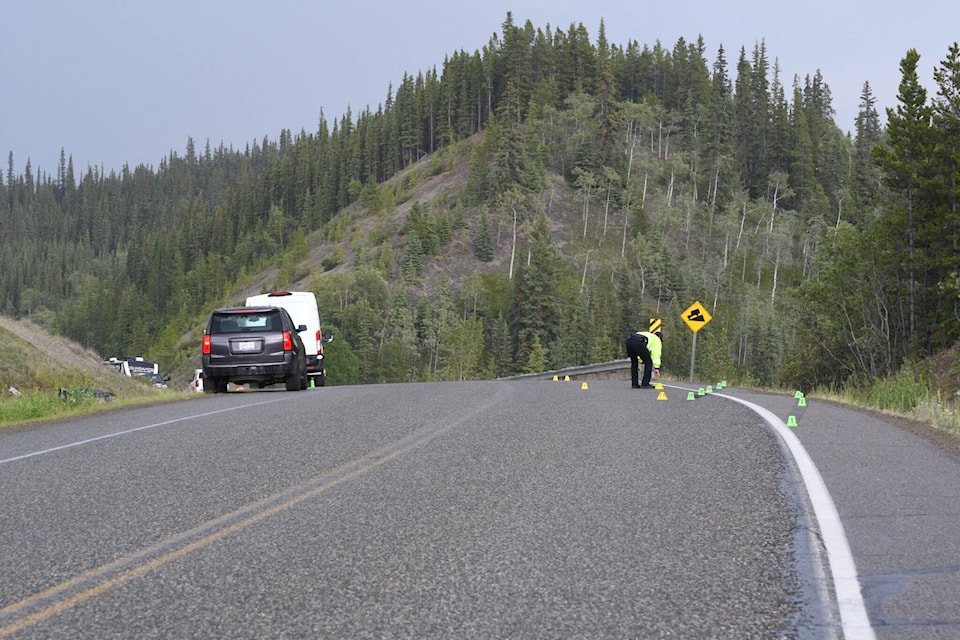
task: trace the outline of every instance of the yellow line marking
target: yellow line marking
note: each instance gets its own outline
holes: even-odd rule
[[[428,443],[438,436],[454,428],[499,401],[499,394],[494,394],[483,406],[451,423],[409,436],[288,490],[233,511],[185,532],[176,535],[147,548],[83,573],[76,577],[0,609],[0,638],[5,638],[103,594],[160,567],[304,502]],[[77,588],[82,589],[73,595],[65,595]],[[3,619],[14,619],[8,624],[3,624]],[[41,607],[33,613],[26,613],[36,607]],[[96,583],[84,588],[83,584]]]

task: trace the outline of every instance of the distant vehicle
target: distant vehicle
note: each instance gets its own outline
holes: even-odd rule
[[[218,309],[210,315],[202,340],[202,371],[204,391],[208,393],[227,392],[228,384],[254,384],[261,388],[282,382],[290,392],[307,388],[306,350],[300,334],[307,331],[306,325],[295,325],[289,313],[282,307],[251,306]]]
[[[199,368],[195,370],[192,379],[188,386],[188,390],[192,392],[204,392],[203,379],[203,368]]]
[[[123,358],[112,357],[103,363],[115,367],[118,372],[130,377],[139,376],[147,376],[160,373],[160,367],[158,363],[145,360],[141,357],[128,356]]]
[[[152,381],[157,388],[167,389],[168,387],[167,383],[170,379],[170,376],[163,377],[158,373],[151,373],[144,377]]]
[[[332,332],[328,330],[324,333],[321,329],[318,306],[314,293],[298,291],[276,291],[270,293],[248,297],[245,304],[249,306],[265,306],[280,307],[286,309],[296,325],[305,325],[308,330],[301,335],[307,352],[307,372],[315,386],[325,386],[326,374],[323,344],[333,342]]]

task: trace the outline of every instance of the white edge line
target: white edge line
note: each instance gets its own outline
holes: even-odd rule
[[[789,449],[800,472],[813,508],[827,554],[833,580],[845,640],[873,640],[876,636],[871,626],[862,596],[855,563],[836,507],[818,469],[797,436],[775,415],[764,407],[733,396],[714,393],[720,396],[745,405],[761,416],[773,428]]]
[[[718,396],[743,404],[755,412],[774,428],[780,438],[784,441],[794,458],[803,480],[819,526],[831,569],[845,640],[859,639],[870,640],[875,638],[863,601],[854,560],[837,510],[819,471],[796,435],[775,415],[764,407],[730,395],[713,393]],[[170,424],[269,403],[274,401],[262,402],[198,414],[129,429],[1,460],[0,464],[8,463]]]
[[[206,417],[222,413],[275,402],[279,400],[270,400],[255,403],[197,414],[142,426],[99,436],[54,447],[0,460],[0,465],[88,444],[95,442],[167,425],[194,419]]]

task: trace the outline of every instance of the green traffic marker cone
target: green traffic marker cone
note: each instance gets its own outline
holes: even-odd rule
[[[695,400],[695,395],[693,391],[689,391],[688,393],[687,400],[690,401]]]
[[[786,425],[788,427],[797,427],[797,421],[795,416],[791,414],[788,418]]]
[[[805,407],[807,406],[805,397],[801,397],[798,401],[798,405],[797,406],[801,407]]]

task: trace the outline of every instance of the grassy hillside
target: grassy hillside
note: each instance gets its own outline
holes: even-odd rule
[[[57,176],[8,173],[0,186],[0,313],[32,320],[105,355],[142,354],[170,371],[188,372],[198,361],[199,329],[211,309],[275,287],[312,289],[321,301],[322,321],[337,334],[329,355],[344,358],[336,384],[492,378],[621,358],[623,335],[654,316],[662,317],[669,343],[663,369],[682,374],[692,338],[679,316],[694,300],[703,303],[714,319],[698,336],[699,376],[756,387],[834,390],[875,384],[959,342],[958,225],[951,223],[959,163],[948,152],[958,110],[915,90],[884,132],[874,97],[865,85],[854,138],[836,127],[830,89],[820,73],[798,74],[791,92],[777,75],[772,52],[759,45],[730,61],[721,47],[712,65],[702,40],[678,39],[674,48],[594,41],[586,30],[522,27],[508,18],[481,53],[456,52],[445,58],[442,73],[408,73],[382,106],[328,121],[321,111],[315,130],[286,131],[238,149],[188,143],[158,162],[105,175],[93,166],[79,176],[68,163]],[[905,87],[919,83],[914,51],[901,65]],[[956,96],[956,74],[935,73],[941,96]]]
[[[48,417],[69,412],[101,410],[109,403],[99,400],[94,390],[110,392],[109,406],[120,406],[157,400],[174,395],[176,389],[185,388],[186,382],[166,390],[158,389],[144,379],[130,378],[116,373],[113,368],[103,364],[100,356],[71,341],[51,334],[27,321],[16,321],[0,316],[0,427]],[[66,390],[66,397],[61,397],[60,389]]]
[[[452,146],[411,166],[383,185],[397,205],[381,213],[374,212],[359,202],[339,213],[325,230],[315,232],[309,237],[308,248],[291,265],[286,258],[278,258],[278,264],[288,264],[286,275],[283,268],[272,267],[238,284],[229,301],[239,303],[248,295],[276,288],[316,289],[322,279],[352,272],[358,253],[370,250],[372,237],[380,237],[395,255],[403,254],[405,239],[400,232],[415,204],[439,211],[456,201],[467,182],[468,154]],[[956,409],[960,390],[960,357],[955,347],[904,369],[899,375],[865,388],[850,388],[838,398],[844,402],[933,425],[955,438],[960,438]],[[494,221],[494,259],[487,263],[479,263],[471,252],[469,230],[476,227],[482,207],[469,207],[464,212],[467,230],[460,233],[424,266],[422,281],[416,288],[434,298],[442,282],[458,289],[476,272],[506,275],[510,259],[509,227],[504,219]],[[597,243],[593,234],[587,242],[582,237],[582,208],[572,187],[557,174],[548,174],[541,199],[549,213],[552,239],[559,251],[571,260],[590,252],[590,263],[584,271],[585,277],[595,277],[595,265],[615,261],[620,247],[618,238]],[[195,330],[185,336],[179,347],[189,362],[182,375],[188,375],[198,358],[196,346],[199,342],[202,319],[197,319]],[[667,321],[680,324],[675,317]]]
[[[466,186],[469,170],[469,143],[461,150],[455,145],[415,163],[377,189],[390,204],[379,209],[362,199],[336,215],[327,226],[308,235],[305,246],[286,248],[264,269],[233,279],[230,291],[217,304],[239,304],[249,295],[279,288],[318,290],[326,279],[352,274],[361,255],[369,263],[371,251],[396,256],[403,254],[407,240],[402,231],[415,205],[439,212],[452,207]],[[54,399],[58,389],[107,389],[126,401],[143,401],[171,395],[136,380],[124,378],[103,365],[101,356],[65,339],[54,336],[29,323],[0,318],[0,383],[5,390],[12,386],[39,399]],[[839,400],[860,406],[885,411],[923,424],[937,425],[940,433],[957,440],[956,393],[960,386],[960,363],[954,349],[904,369],[900,375],[869,388],[848,390]],[[422,276],[410,290],[433,297],[443,283],[460,290],[464,281],[477,273],[506,275],[511,260],[510,220],[491,215],[494,253],[492,261],[479,263],[471,248],[471,230],[476,227],[484,206],[474,206],[463,210],[464,226],[424,264]],[[584,239],[582,209],[575,190],[558,175],[549,173],[538,199],[549,215],[551,238],[559,252],[579,267],[587,280],[606,272],[595,265],[612,264],[621,249],[615,228],[609,238],[598,240],[597,232]],[[149,357],[159,360],[167,373],[172,374],[171,391],[183,389],[194,367],[199,366],[199,341],[208,308],[185,323],[184,330]],[[5,392],[1,407],[10,408],[14,396]],[[40,411],[57,412],[63,405],[55,402]],[[342,344],[336,343],[327,350],[332,356]],[[588,256],[588,262],[577,262],[577,256]],[[524,260],[522,248],[515,260]]]

